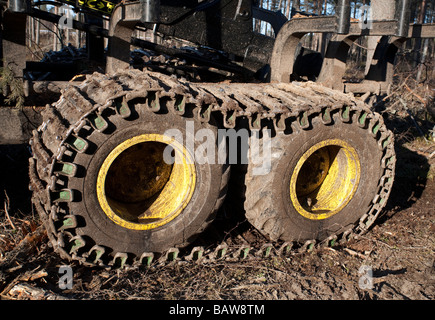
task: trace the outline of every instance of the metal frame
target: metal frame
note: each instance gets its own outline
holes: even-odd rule
[[[111,73],[120,68],[126,68],[129,64],[130,43],[148,46],[153,44],[132,38],[132,34],[138,24],[154,28],[160,33],[188,40],[233,54],[252,73],[270,66],[270,81],[289,82],[294,69],[299,66],[296,57],[299,42],[306,33],[334,33],[333,39],[329,43],[317,81],[329,87],[349,92],[385,92],[391,82],[395,54],[402,43],[408,38],[423,37],[433,37],[435,33],[434,25],[409,25],[405,23],[409,18],[409,0],[398,0],[397,19],[388,21],[373,21],[371,30],[361,30],[357,23],[350,23],[349,0],[339,0],[336,16],[320,16],[301,18],[285,21],[285,17],[279,12],[273,12],[256,7],[253,0],[217,0],[199,3],[191,0],[181,0],[176,2],[165,0],[142,0],[133,2],[120,3],[113,10],[110,20],[110,29],[106,30],[92,21],[88,23],[73,21],[73,27],[94,35],[101,40],[104,36],[109,38],[109,50],[106,62],[106,72]],[[2,22],[3,26],[1,51],[4,63],[12,67],[16,75],[22,78],[25,67],[25,20],[28,15],[56,23],[60,16],[27,6],[27,0],[9,0],[9,10],[3,13]],[[372,36],[383,36],[375,51],[375,61],[363,82],[356,84],[342,83],[348,51],[355,40],[365,35]],[[260,19],[271,23],[277,36],[275,40],[252,32],[252,18]],[[59,81],[59,85],[51,86],[28,83],[28,93],[35,87],[39,91],[43,88],[53,88],[57,91],[61,86]],[[235,66],[229,65],[220,67],[232,70]],[[97,47],[101,57],[102,47],[101,42]]]
[[[109,43],[108,54],[106,62],[106,73],[112,73],[119,69],[123,69],[128,68],[130,57],[130,44],[133,32],[137,24],[141,21],[142,15],[142,4],[139,2],[130,2],[132,3],[120,4],[116,6],[111,17],[108,36],[110,40]]]
[[[404,20],[409,19],[409,13],[405,12],[400,15],[399,19],[379,21],[372,21],[370,29],[361,29],[358,22],[346,24],[342,12],[347,10],[342,8],[336,16],[322,17],[312,17],[293,19],[284,24],[275,41],[270,63],[271,69],[271,82],[290,82],[294,69],[302,67],[295,65],[298,61],[296,56],[300,42],[303,36],[309,33],[333,33],[334,35],[329,42],[327,49],[317,81],[328,87],[346,92],[356,92],[361,93],[370,92],[379,94],[387,91],[392,81],[395,56],[400,46],[409,38],[433,38],[435,34],[435,24],[420,25],[416,24],[404,26]],[[379,36],[383,37],[375,49],[375,64],[372,64],[366,78],[360,83],[344,83],[343,78],[345,71],[348,52],[353,43],[361,36]],[[408,3],[407,0],[398,3],[399,8]]]

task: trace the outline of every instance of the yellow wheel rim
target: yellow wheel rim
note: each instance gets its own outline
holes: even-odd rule
[[[98,173],[96,190],[99,203],[105,214],[115,223],[125,228],[136,230],[147,230],[163,226],[177,217],[188,204],[194,192],[196,181],[196,174],[193,158],[183,146],[173,139],[159,134],[144,134],[129,139],[118,145],[105,159]],[[169,152],[175,160],[174,164],[169,164],[164,161],[164,152]]]
[[[290,196],[292,204],[299,214],[306,218],[313,220],[322,220],[330,217],[341,211],[349,202],[353,197],[358,187],[360,179],[360,162],[356,150],[347,143],[338,139],[332,139],[320,142],[313,146],[307,151],[303,155],[299,160],[291,176],[290,185]]]

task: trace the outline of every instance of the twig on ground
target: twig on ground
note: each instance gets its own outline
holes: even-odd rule
[[[10,203],[10,201],[6,191],[4,191],[5,195],[4,207],[6,219],[7,219],[13,229],[15,230],[16,228],[13,223],[9,215]]]
[[[353,256],[358,256],[358,257],[363,259],[367,259],[368,256],[365,255],[355,251],[347,248],[343,248],[344,251]]]
[[[44,289],[31,286],[32,285],[22,283],[18,283],[11,288],[3,297],[7,299],[7,298],[12,299],[41,300],[71,300],[68,298],[60,295]]]
[[[47,234],[45,228],[41,224],[34,232],[27,234],[25,238],[13,249],[6,254],[4,261],[0,262],[0,270],[5,270],[11,267],[12,264],[20,260],[27,258],[29,255],[40,242],[44,240]]]
[[[414,125],[417,129],[419,133],[423,136],[424,140],[427,141],[427,140],[424,136],[424,134],[422,130],[416,121],[410,110],[408,109],[407,105],[403,99],[401,98],[399,98],[399,100],[402,104],[409,115],[411,119],[412,120]]]
[[[405,88],[414,95],[417,99],[421,101],[424,106],[426,107],[427,103],[423,98],[416,93],[405,83]]]

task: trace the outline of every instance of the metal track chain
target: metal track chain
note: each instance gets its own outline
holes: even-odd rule
[[[395,157],[392,133],[386,128],[380,115],[370,111],[366,105],[353,97],[313,83],[269,84],[194,84],[161,74],[134,70],[126,70],[111,76],[96,73],[90,76],[80,86],[72,86],[63,92],[61,99],[52,106],[48,105],[44,111],[44,122],[34,133],[30,142],[34,154],[30,161],[30,186],[33,191],[32,200],[41,216],[55,250],[64,258],[77,260],[86,265],[98,265],[108,268],[127,268],[177,262],[182,263],[198,262],[205,263],[220,260],[226,261],[259,259],[277,255],[287,255],[294,250],[303,251],[344,242],[366,231],[379,215],[390,193],[394,177]],[[225,241],[210,247],[195,246],[188,252],[174,247],[162,254],[147,252],[133,259],[124,252],[113,253],[110,260],[104,247],[96,245],[87,250],[85,238],[76,234],[77,218],[67,210],[67,203],[74,200],[74,191],[67,188],[64,181],[76,174],[77,167],[67,160],[76,153],[85,152],[88,145],[84,132],[91,130],[105,131],[110,121],[105,115],[106,108],[124,118],[129,118],[131,111],[129,104],[140,98],[146,102],[146,107],[157,113],[163,108],[180,115],[192,114],[201,121],[208,122],[212,119],[222,119],[222,128],[236,128],[240,119],[247,119],[251,130],[260,129],[268,125],[278,132],[287,130],[290,126],[297,126],[303,130],[309,130],[312,117],[319,117],[325,125],[332,121],[332,114],[338,113],[343,122],[357,119],[359,125],[369,130],[378,143],[379,149],[383,151],[382,166],[384,172],[378,184],[378,191],[369,211],[360,219],[359,224],[338,235],[334,235],[321,242],[310,240],[303,243],[271,243],[266,240],[260,245],[254,245],[245,240]]]

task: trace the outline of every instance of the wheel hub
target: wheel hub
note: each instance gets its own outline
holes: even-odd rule
[[[335,139],[323,141],[315,145],[305,152],[298,162],[291,177],[290,186],[290,196],[292,204],[301,215],[309,219],[316,220],[326,219],[334,215],[343,209],[352,198],[356,191],[360,180],[360,162],[356,150],[347,143],[341,140]]]
[[[170,138],[157,134],[144,134],[127,140],[117,146],[105,159],[99,171],[97,182],[97,196],[101,207],[106,215],[117,224],[128,229],[145,230],[156,228],[170,222],[179,215],[191,199],[196,181],[195,166],[189,153],[181,144]],[[166,147],[175,158],[175,162],[171,164],[165,163],[164,154]]]

